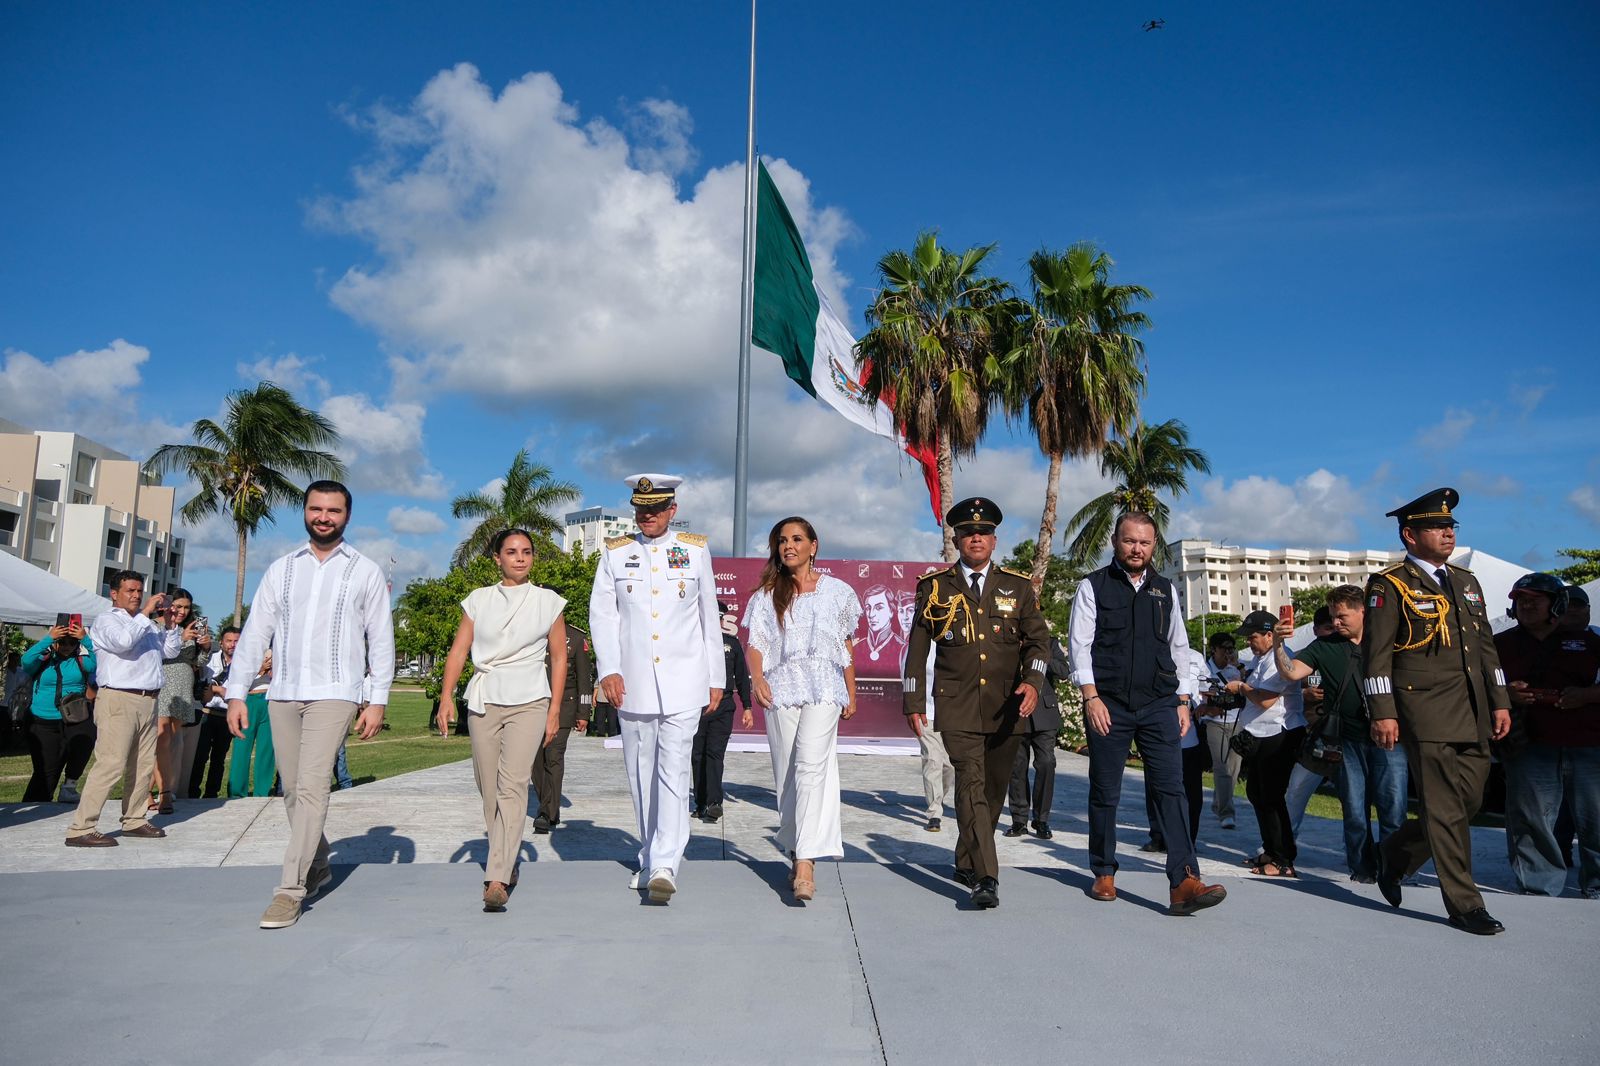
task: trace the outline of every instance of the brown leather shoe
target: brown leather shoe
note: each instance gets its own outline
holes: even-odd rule
[[[1170,893],[1169,915],[1182,916],[1216,905],[1226,899],[1226,889],[1219,885],[1207,885],[1189,869],[1187,875]]]
[[[113,847],[118,845],[117,840],[96,831],[85,834],[66,838],[65,845],[72,847]]]
[[[165,830],[148,823],[129,829],[122,830],[121,835],[127,837],[145,838],[150,839],[164,838],[168,835]]]
[[[1096,877],[1089,893],[1093,899],[1107,902],[1116,900],[1117,894],[1113,875],[1102,875]]]

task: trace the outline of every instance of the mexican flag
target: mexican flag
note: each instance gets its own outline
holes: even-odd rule
[[[780,357],[788,376],[814,397],[850,421],[882,437],[896,440],[921,467],[930,492],[930,502],[936,519],[942,519],[935,455],[932,448],[916,449],[906,446],[896,427],[891,396],[872,403],[864,396],[854,362],[855,339],[833,310],[825,293],[816,285],[804,244],[780,193],[763,163],[758,163],[757,215],[752,332],[752,343]]]

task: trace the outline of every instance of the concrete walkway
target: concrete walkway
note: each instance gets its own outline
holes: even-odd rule
[[[1298,883],[1252,880],[1235,864],[1260,843],[1244,801],[1238,831],[1221,832],[1207,811],[1202,826],[1204,875],[1229,885],[1224,906],[1190,919],[1167,918],[1160,858],[1131,851],[1144,836],[1139,775],[1130,771],[1124,805],[1123,902],[1106,906],[1086,898],[1085,760],[1062,756],[1052,841],[1000,839],[1002,907],[973,913],[949,875],[953,817],[939,836],[922,830],[920,779],[914,757],[844,757],[846,862],[820,865],[818,899],[805,907],[788,900],[765,755],[729,753],[727,817],[715,827],[696,823],[677,898],[662,908],[624,887],[636,841],[618,752],[578,737],[570,745],[564,825],[527,843],[530,860],[506,915],[480,912],[483,822],[468,763],[452,764],[333,795],[329,823],[336,882],[290,931],[261,932],[254,924],[270,896],[286,833],[279,800],[181,803],[164,839],[92,851],[64,848],[64,807],[0,806],[0,919],[6,932],[0,996],[9,1009],[0,1062],[359,1062],[476,1063],[509,1055],[551,1062],[1001,1062],[1009,1060],[1230,1063],[1312,1055],[1358,1062],[1592,1061],[1600,1036],[1590,1000],[1600,935],[1600,904],[1510,896],[1501,832],[1475,832],[1479,876],[1508,934],[1480,940],[1447,928],[1431,877],[1408,889],[1401,912],[1344,878],[1338,823],[1307,818]]]

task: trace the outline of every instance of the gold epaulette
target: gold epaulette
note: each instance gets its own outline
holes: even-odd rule
[[[997,567],[1000,571],[1023,579],[1031,581],[1031,574],[1023,573],[1019,571],[1005,567]]]
[[[676,535],[679,541],[699,547],[704,548],[708,545],[708,537],[703,534],[680,532]]]
[[[1377,572],[1372,577],[1376,577],[1394,573],[1404,568],[1407,560],[1403,559]]]
[[[613,550],[634,541],[634,537],[630,535],[621,535],[623,536],[608,537],[605,541],[605,546],[607,550]]]
[[[942,575],[948,574],[952,574],[956,571],[954,566],[944,568],[931,570],[918,577],[919,584],[932,578]]]

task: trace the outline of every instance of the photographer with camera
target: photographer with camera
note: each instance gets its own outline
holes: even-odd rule
[[[1211,634],[1205,664],[1206,675],[1200,681],[1203,697],[1196,713],[1203,724],[1205,742],[1210,752],[1214,783],[1212,807],[1222,829],[1235,829],[1234,792],[1240,769],[1240,756],[1230,746],[1231,737],[1236,734],[1238,713],[1246,705],[1245,697],[1227,691],[1227,683],[1240,679],[1234,635],[1225,631]]]
[[[1256,610],[1247,615],[1236,632],[1247,639],[1255,659],[1246,678],[1226,684],[1226,691],[1246,696],[1247,703],[1239,716],[1239,729],[1229,743],[1239,753],[1247,773],[1247,797],[1255,811],[1262,838],[1262,850],[1249,863],[1254,874],[1269,877],[1298,877],[1293,864],[1298,852],[1286,799],[1289,782],[1307,732],[1300,685],[1280,673],[1272,651],[1279,619],[1268,611]]]
[[[1521,893],[1560,896],[1568,875],[1563,852],[1557,842],[1555,822],[1564,802],[1571,805],[1578,841],[1579,891],[1588,898],[1600,898],[1600,683],[1600,637],[1586,629],[1571,631],[1562,626],[1570,595],[1559,579],[1547,573],[1532,573],[1519,578],[1512,588],[1510,612],[1518,624],[1494,638],[1511,695],[1513,728],[1496,746],[1506,776],[1506,825],[1509,860]]]
[[[22,734],[31,758],[32,772],[22,802],[52,802],[65,767],[75,765],[74,777],[87,763],[94,744],[94,727],[91,713],[95,656],[80,616],[58,616],[58,624],[23,654],[20,664],[27,682],[18,688],[13,710],[19,723],[26,723]],[[72,799],[64,790],[63,803]]]

